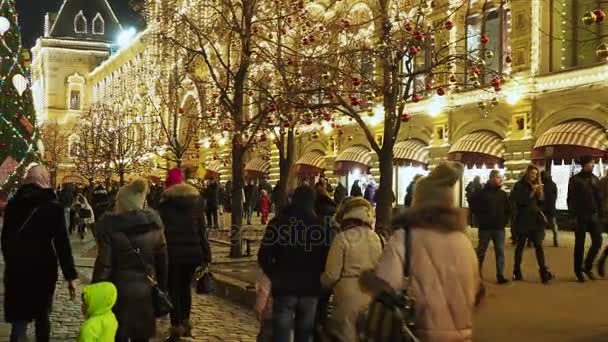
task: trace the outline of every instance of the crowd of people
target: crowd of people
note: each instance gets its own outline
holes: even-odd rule
[[[479,227],[479,240],[476,252],[466,231],[471,219],[468,211],[455,202],[456,188],[463,175],[463,165],[453,162],[441,162],[425,177],[416,177],[408,187],[405,202],[407,206],[393,218],[393,235],[385,236],[375,231],[375,188],[351,188],[350,194],[340,182],[333,189],[323,177],[314,186],[302,185],[289,194],[289,200],[283,208],[276,208],[276,191],[266,182],[249,182],[244,188],[245,219],[251,221],[254,211],[260,211],[262,224],[267,224],[258,254],[257,301],[254,310],[261,324],[258,341],[293,342],[328,341],[359,341],[368,306],[382,293],[406,290],[415,298],[416,323],[412,332],[422,341],[472,341],[473,315],[484,296],[481,270],[488,246],[492,241],[496,255],[496,279],[499,285],[510,282],[505,275],[505,228],[510,225],[515,245],[513,281],[524,279],[521,262],[527,242],[534,246],[541,282],[548,283],[554,278],[547,265],[543,244],[546,228],[553,231],[553,244],[558,245],[555,203],[558,191],[550,176],[532,164],[508,194],[503,188],[503,180],[499,171],[492,171],[486,184],[475,184],[470,187],[467,196],[474,223]],[[4,217],[1,245],[5,263],[4,313],[6,321],[12,324],[11,341],[23,341],[29,323],[35,322],[37,341],[50,341],[50,316],[59,267],[67,283],[73,301],[76,297],[78,276],[74,263],[69,235],[71,230],[88,227],[95,238],[98,250],[91,284],[82,290],[83,313],[86,320],[81,329],[79,341],[148,341],[156,335],[156,320],[164,314],[158,298],[169,298],[171,303],[168,342],[192,336],[192,284],[213,260],[207,232],[220,226],[218,210],[231,211],[225,197],[232,193],[231,185],[210,181],[205,184],[188,184],[179,168],[170,170],[163,185],[150,187],[147,179],[136,179],[125,186],[107,191],[99,185],[91,193],[69,187],[53,190],[46,168],[36,165],[28,169],[23,184],[8,202]],[[576,220],[574,259],[574,273],[579,282],[595,279],[594,264],[600,276],[604,276],[608,247],[599,256],[602,245],[602,226],[608,222],[608,177],[600,179],[593,174],[593,157],[581,158],[582,171],[570,178],[568,197],[569,210]],[[584,247],[587,231],[591,234],[592,245],[585,258]]]

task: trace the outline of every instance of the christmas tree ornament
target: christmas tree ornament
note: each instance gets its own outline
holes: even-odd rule
[[[444,88],[443,87],[439,87],[436,92],[437,92],[437,95],[440,96],[444,96],[446,92]]]
[[[605,43],[601,43],[596,49],[596,53],[599,58],[603,59],[607,59],[608,57],[608,45]]]
[[[0,16],[0,34],[4,35],[9,29],[10,29],[11,25],[10,21],[5,17],[4,16]]]
[[[585,12],[582,18],[583,23],[586,25],[591,25],[595,23],[596,21],[596,17],[595,13],[591,11],[586,11],[588,12]]]
[[[486,51],[485,55],[486,59],[492,59],[494,56],[494,52],[489,50],[487,51]]]
[[[401,121],[404,122],[409,122],[411,119],[412,118],[411,115],[407,114],[402,114],[401,117]]]
[[[494,106],[498,106],[499,105],[499,101],[497,97],[495,97],[491,100],[491,104]]]
[[[412,102],[417,103],[421,101],[422,99],[422,95],[418,94],[413,94],[412,97]]]
[[[487,105],[484,101],[480,101],[479,103],[478,101],[478,108],[482,110],[486,109]]]
[[[20,74],[17,74],[13,76],[12,81],[13,85],[18,92],[19,95],[22,96],[28,85],[27,80],[24,76]]]
[[[446,21],[445,25],[445,29],[448,30],[452,30],[454,27],[454,23],[451,21]]]
[[[594,11],[595,17],[595,22],[598,24],[602,24],[606,17],[606,16],[605,12],[601,9],[598,9]]]
[[[490,39],[488,35],[487,34],[483,34],[482,36],[481,34],[480,40],[481,44],[482,44],[486,45],[485,44],[489,43]]]

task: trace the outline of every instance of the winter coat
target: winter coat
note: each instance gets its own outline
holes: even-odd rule
[[[353,197],[362,197],[363,195],[362,190],[358,182],[355,182],[351,188],[350,196]]]
[[[338,234],[331,245],[324,272],[321,278],[322,287],[333,291],[335,307],[329,322],[328,330],[330,334],[338,340],[348,342],[358,342],[356,327],[357,320],[364,309],[368,306],[372,299],[371,294],[362,288],[359,282],[359,278],[363,272],[374,269],[382,252],[382,244],[377,233],[368,227],[361,226],[352,228]]]
[[[544,185],[543,192],[544,190],[544,200],[542,209],[544,214],[548,217],[556,217],[556,204],[558,193],[557,185],[550,177],[546,177],[541,181]]]
[[[199,191],[189,184],[178,184],[170,187],[164,191],[160,202],[159,213],[163,222],[169,260],[169,264],[177,264],[200,265],[211,262],[211,252],[204,221]]]
[[[569,211],[577,217],[580,218],[586,218],[599,213],[600,205],[600,197],[599,178],[592,173],[582,171],[570,178],[568,189],[568,199],[567,199]]]
[[[604,176],[600,181],[598,185],[599,187],[600,198],[601,204],[600,215],[603,221],[603,222],[608,223],[608,176]]]
[[[465,191],[465,196],[467,200],[467,202],[470,202],[474,195],[474,194],[483,189],[483,185],[480,183],[473,181],[472,181],[466,186]]]
[[[151,284],[147,277],[147,272],[156,279],[161,289],[166,290],[167,286],[167,247],[160,216],[154,211],[149,209],[116,214],[106,214],[96,225],[98,244],[98,255],[95,262],[92,283],[107,281],[114,283],[118,290],[118,299],[114,310],[119,323],[119,329],[118,336],[127,336],[133,339],[149,339],[155,336],[156,326],[156,319],[153,306],[153,293]],[[141,259],[132,249],[140,249]],[[142,264],[142,258],[145,263],[145,270]]]
[[[60,202],[63,207],[69,208],[72,204],[74,200],[74,193],[75,189],[73,185],[69,184],[63,187],[59,195],[60,199]]]
[[[515,216],[512,225],[516,232],[523,234],[540,233],[544,233],[545,227],[541,214],[542,202],[538,195],[533,193],[532,185],[524,178],[515,184],[510,194],[510,200],[514,206]]]
[[[204,194],[206,201],[207,209],[210,210],[218,210],[219,204],[219,189],[217,183],[213,182],[209,184],[204,193]]]
[[[76,280],[77,276],[65,221],[64,210],[52,189],[43,189],[36,185],[29,184],[21,187],[9,201],[6,208],[1,237],[1,245],[5,263],[4,276],[4,310],[5,320],[10,323],[18,321],[30,321],[50,312],[53,300],[56,283],[58,279],[58,262],[66,280]]]
[[[78,342],[114,342],[116,333],[118,328],[118,322],[112,310],[117,300],[117,294],[115,286],[111,283],[107,282],[96,283],[83,288],[83,301],[86,306],[86,320],[81,327]]]
[[[427,207],[408,210],[403,217],[395,219],[403,226],[410,227],[410,243],[411,281],[410,290],[416,301],[415,305],[417,318],[416,334],[422,342],[467,342],[473,340],[473,321],[474,309],[483,291],[478,267],[478,260],[472,245],[466,233],[467,219],[466,211],[459,209],[450,209],[434,207]],[[404,280],[405,240],[405,231],[401,229],[396,231],[385,247],[376,270],[376,275],[396,290],[402,290],[407,285]]]
[[[262,195],[260,199],[260,211],[264,213],[269,213],[270,211],[271,204],[270,197],[266,194],[267,195]]]
[[[374,205],[375,201],[376,190],[374,186],[370,184],[367,186],[365,190],[364,197],[370,204]]]
[[[415,182],[413,181],[407,186],[406,190],[406,194],[404,200],[404,206],[409,208],[411,206],[413,197],[413,194],[415,186]]]
[[[484,230],[491,230],[504,229],[508,223],[510,218],[510,202],[507,193],[497,186],[488,183],[484,188],[473,195],[471,199],[470,208],[478,220],[479,229]]]
[[[315,203],[316,212],[319,217],[327,228],[336,228],[337,223],[335,222],[334,217],[336,213],[337,207],[335,202],[325,193],[317,192],[316,205]]]
[[[340,205],[340,204],[347,195],[347,189],[340,183],[339,182],[334,192],[334,202],[337,204],[335,205]]]
[[[99,218],[107,211],[111,209],[111,204],[112,202],[108,193],[103,187],[99,187],[94,190],[91,202],[95,217]]]
[[[248,207],[255,207],[255,203],[258,199],[257,188],[255,185],[249,184],[244,187],[244,196],[245,206]]]
[[[320,276],[323,271],[329,246],[328,237],[320,219],[316,217],[305,217],[290,206],[283,213],[271,220],[266,229],[258,254],[258,261],[265,274],[271,279],[273,296],[318,296],[321,292]]]

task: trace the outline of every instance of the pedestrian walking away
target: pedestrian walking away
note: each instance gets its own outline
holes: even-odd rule
[[[414,333],[420,341],[437,341],[468,342],[473,340],[474,323],[473,318],[476,307],[479,305],[484,293],[474,249],[466,233],[468,211],[455,207],[455,195],[457,182],[462,178],[463,168],[462,164],[451,162],[442,162],[426,177],[420,179],[415,188],[412,207],[394,220],[393,225],[397,229],[385,247],[375,272],[365,274],[361,279],[362,284],[375,294],[385,291],[401,291],[409,286],[404,277],[406,254],[406,229],[408,229],[409,262],[410,284],[408,291],[415,300],[416,326]]]
[[[209,228],[215,229],[219,229],[218,216],[219,204],[220,200],[219,193],[219,186],[215,180],[210,180],[207,184],[204,194],[206,202],[206,220]]]
[[[334,202],[338,205],[342,202],[345,197],[347,197],[347,192],[348,192],[345,186],[340,182],[338,182],[334,192]]]
[[[510,215],[510,203],[507,193],[502,190],[503,181],[502,176],[498,170],[491,170],[488,181],[483,189],[472,196],[470,206],[478,220],[479,226],[479,243],[477,249],[477,254],[479,261],[479,268],[481,274],[484,258],[491,240],[494,247],[496,258],[496,279],[499,284],[505,284],[509,282],[504,276],[505,257],[504,253],[505,249],[505,228],[508,223]]]
[[[550,273],[546,264],[543,243],[547,221],[541,209],[544,195],[543,185],[540,180],[540,176],[538,168],[533,165],[529,165],[523,178],[516,183],[510,195],[510,199],[516,207],[516,215],[514,225],[517,226],[518,234],[513,273],[513,280],[519,281],[523,280],[523,274],[521,268],[522,258],[525,246],[527,240],[531,241],[535,249],[541,281],[547,284],[554,276]]]
[[[44,166],[32,166],[27,172],[23,184],[9,201],[6,208],[1,239],[1,246],[5,264],[4,277],[4,312],[5,320],[12,325],[10,342],[23,341],[26,337],[28,323],[34,321],[36,330],[36,340],[40,342],[50,341],[51,329],[49,316],[51,312],[58,275],[58,263],[61,268],[64,277],[67,281],[71,299],[75,300],[77,275],[67,230],[63,206],[59,202],[50,184],[49,174]]]
[[[148,341],[156,335],[156,315],[153,303],[153,290],[149,277],[153,278],[158,284],[159,290],[167,291],[167,250],[162,221],[159,215],[152,209],[144,209],[148,188],[146,179],[137,179],[118,190],[114,213],[107,213],[96,225],[96,234],[98,241],[98,253],[95,263],[92,280],[93,283],[112,281],[117,288],[118,298],[114,309],[119,325],[116,338],[116,342],[139,341]]]
[[[547,220],[549,228],[553,234],[553,247],[559,247],[558,230],[556,214],[557,215],[556,205],[558,193],[557,185],[552,179],[550,172],[542,171],[541,174],[541,180],[544,185],[544,199],[543,206],[542,210]]]
[[[479,176],[475,176],[473,180],[466,186],[465,191],[465,196],[469,205],[475,195],[484,188],[481,182],[481,178]],[[477,226],[477,219],[473,211],[469,211],[469,224],[473,227]]]
[[[159,210],[165,229],[165,236],[167,241],[168,259],[168,290],[175,309],[170,313],[171,327],[168,342],[178,341],[182,337],[192,337],[192,323],[190,319],[192,303],[191,288],[196,269],[201,266],[206,267],[211,261],[211,251],[204,222],[199,191],[189,184],[183,183],[173,185],[166,189],[161,198]]]
[[[571,177],[568,186],[568,206],[569,212],[573,215],[576,220],[575,236],[574,259],[574,270],[576,278],[580,282],[585,282],[585,275],[592,280],[594,279],[593,270],[593,265],[602,245],[602,231],[599,218],[600,204],[600,197],[599,178],[593,172],[595,163],[593,157],[589,156],[581,157],[580,163],[583,168],[579,173]],[[591,245],[585,258],[585,241],[587,232],[591,237]]]

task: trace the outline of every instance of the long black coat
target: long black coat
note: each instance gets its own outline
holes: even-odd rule
[[[508,223],[511,215],[510,202],[507,193],[497,186],[488,183],[482,190],[478,191],[473,195],[469,204],[470,208],[479,221],[479,230],[491,230],[504,229]]]
[[[212,210],[218,210],[219,204],[219,188],[217,183],[216,182],[212,182],[205,190],[204,195],[206,202],[207,209]]]
[[[51,308],[56,284],[58,277],[58,261],[61,266],[64,277],[68,280],[75,280],[77,275],[66,227],[63,207],[57,200],[54,192],[50,189],[43,189],[35,185],[24,185],[9,202],[6,209],[1,239],[2,250],[5,263],[5,272],[4,276],[5,294],[4,302],[5,318],[7,322],[22,321],[28,321],[48,313]]]
[[[522,179],[515,184],[513,190],[511,191],[510,198],[515,210],[515,215],[513,224],[513,228],[520,234],[543,233],[545,228],[540,215],[542,206],[542,202],[536,194],[532,194],[533,190],[532,185],[524,179]]]
[[[211,252],[206,232],[202,206],[199,191],[191,185],[185,184],[179,184],[170,187],[163,193],[160,204],[159,212],[164,224],[170,265],[177,264],[199,265],[211,262]]]
[[[600,196],[599,178],[592,173],[582,171],[571,177],[569,181],[568,193],[568,197],[567,199],[569,211],[578,218],[587,218],[599,214],[601,194]]]
[[[544,185],[543,192],[544,190],[544,196],[543,211],[547,217],[556,217],[556,204],[558,193],[557,185],[551,178],[545,177],[542,181]]]
[[[151,275],[155,277],[161,289],[167,289],[167,248],[161,218],[154,210],[141,210],[118,214],[106,214],[96,225],[99,250],[93,273],[93,283],[104,281],[109,281],[115,284],[118,290],[118,299],[114,309],[119,325],[119,336],[129,337],[133,339],[150,339],[155,335],[156,321],[153,306],[153,292],[140,259],[132,248],[139,249],[148,271]]]

